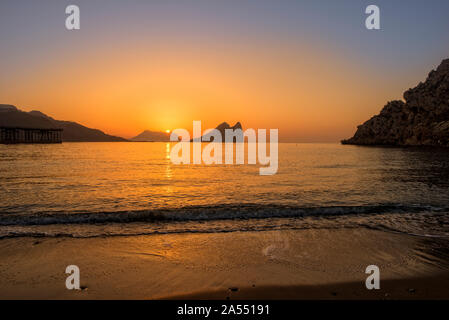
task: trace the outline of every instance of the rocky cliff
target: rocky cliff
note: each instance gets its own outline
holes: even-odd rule
[[[388,102],[379,114],[359,126],[355,134],[352,138],[342,141],[343,144],[368,145],[387,145],[410,146],[440,146],[449,147],[449,59],[445,59],[437,69],[430,72],[426,81],[411,89],[404,93],[404,101],[394,101]]]
[[[233,126],[231,127],[227,122],[223,122],[216,127],[215,130],[218,130],[221,134],[223,142],[225,138],[225,133],[227,129],[235,130],[239,129],[242,130],[242,126],[240,122],[238,122]],[[191,139],[191,141],[212,141],[210,142],[214,141],[214,139],[211,133],[210,133],[203,135],[201,138],[201,140],[199,138]],[[232,140],[235,142],[236,140],[237,139]]]

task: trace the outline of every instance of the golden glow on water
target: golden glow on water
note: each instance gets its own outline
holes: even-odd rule
[[[279,171],[273,176],[259,176],[259,165],[238,165],[172,164],[169,154],[175,143],[64,143],[59,145],[0,145],[0,177],[2,192],[0,207],[4,219],[21,220],[23,214],[37,220],[43,214],[43,222],[51,217],[69,222],[50,226],[45,225],[9,227],[0,227],[0,233],[34,232],[75,233],[90,235],[107,233],[120,234],[133,234],[137,232],[180,232],[184,230],[205,231],[254,229],[263,230],[275,223],[272,218],[298,211],[302,219],[304,210],[312,209],[311,218],[323,215],[339,215],[349,210],[350,223],[388,225],[417,234],[424,231],[430,234],[439,234],[434,220],[424,215],[414,217],[398,214],[357,216],[360,211],[364,215],[366,206],[375,208],[371,213],[377,213],[377,206],[390,208],[396,204],[408,206],[418,204],[435,207],[447,206],[448,190],[445,168],[449,168],[447,153],[436,153],[428,150],[364,148],[334,144],[279,144]],[[152,221],[154,209],[169,213],[169,220],[177,223],[148,223],[147,216]],[[308,226],[314,221],[292,218],[285,225]],[[98,219],[115,222],[107,225],[90,224]],[[138,226],[133,222],[137,219],[143,219],[143,224]],[[88,223],[75,223],[78,219],[88,219]],[[243,220],[238,223],[228,218]],[[267,216],[271,219],[253,219]],[[412,225],[406,219],[415,219]]]
[[[172,166],[173,165],[170,161],[170,149],[171,143],[167,142],[169,143],[165,143],[166,155],[166,160],[165,173],[165,177],[167,180],[171,180],[173,175]],[[173,190],[170,184],[168,184],[166,189],[168,194],[172,194]]]
[[[172,143],[168,142],[166,144],[166,155],[165,157],[168,161],[170,158],[170,144]]]
[[[175,143],[65,143],[60,145],[32,145],[0,146],[5,161],[0,161],[0,176],[3,186],[1,206],[9,210],[52,211],[71,211],[75,210],[100,211],[135,210],[152,208],[231,203],[278,203],[305,206],[338,205],[357,205],[364,203],[428,202],[432,197],[435,201],[448,195],[446,190],[426,192],[421,183],[403,188],[404,170],[413,172],[413,177],[420,172],[427,172],[421,168],[430,162],[425,159],[433,153],[415,153],[400,149],[361,148],[334,144],[279,144],[279,168],[277,174],[270,176],[259,176],[260,165],[201,164],[197,165],[174,165],[170,159],[170,153]]]

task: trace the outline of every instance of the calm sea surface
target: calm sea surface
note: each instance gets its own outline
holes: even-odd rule
[[[0,145],[0,237],[25,236],[65,236],[82,237],[162,233],[252,231],[279,229],[346,228],[363,227],[430,237],[449,237],[449,151],[438,149],[389,148],[345,146],[337,144],[279,144],[279,172],[272,176],[259,176],[259,165],[173,165],[169,158],[171,145],[167,143],[66,143],[59,145]]]

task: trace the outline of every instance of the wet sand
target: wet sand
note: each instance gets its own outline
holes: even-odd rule
[[[228,299],[449,299],[449,286],[448,239],[429,239],[360,228],[332,230],[321,229],[201,234],[180,234],[126,237],[110,237],[81,239],[71,238],[13,238],[0,240],[0,298],[7,299]],[[373,264],[380,268],[381,290],[369,290],[365,289],[365,267]],[[65,286],[66,277],[65,270],[68,265],[77,265],[80,269],[82,290],[67,290]]]

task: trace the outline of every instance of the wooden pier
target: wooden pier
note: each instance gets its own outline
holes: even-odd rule
[[[41,144],[62,143],[62,133],[63,129],[59,129],[51,128],[53,129],[30,128],[8,127],[0,127],[0,144],[11,144],[26,143]]]

